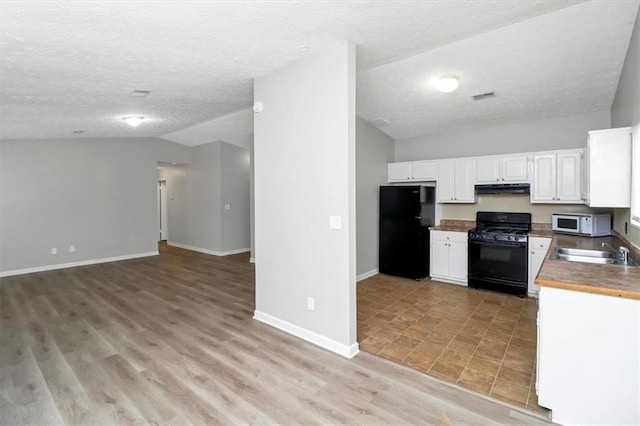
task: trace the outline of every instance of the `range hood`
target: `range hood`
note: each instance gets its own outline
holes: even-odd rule
[[[475,185],[475,190],[476,194],[530,194],[530,183],[514,183],[512,184],[489,184]]]

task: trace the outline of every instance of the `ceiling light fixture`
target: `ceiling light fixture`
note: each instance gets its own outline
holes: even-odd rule
[[[127,117],[122,118],[128,125],[132,127],[136,127],[140,125],[144,119],[144,117],[142,116],[131,116]]]
[[[436,85],[441,92],[446,93],[450,93],[456,90],[459,85],[459,81],[458,77],[450,75],[443,75],[437,80]]]

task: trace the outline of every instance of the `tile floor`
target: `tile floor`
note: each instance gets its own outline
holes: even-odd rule
[[[535,391],[536,326],[537,300],[530,298],[526,299],[428,280],[418,281],[379,274],[357,284],[358,316],[358,338],[360,349],[413,368],[440,379],[545,415],[549,411],[538,406]]]

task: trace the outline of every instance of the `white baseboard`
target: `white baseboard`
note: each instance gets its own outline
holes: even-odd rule
[[[167,241],[167,245],[189,250],[217,256],[224,256],[248,252],[252,249],[249,248],[245,248],[227,251],[217,251],[178,243]]]
[[[464,286],[468,286],[468,284],[466,281],[462,282],[457,280],[446,277],[434,276],[430,276],[430,280],[437,281],[452,284]]]
[[[356,281],[358,282],[371,277],[378,274],[379,272],[378,268],[366,272],[356,276]]]
[[[152,252],[138,253],[134,254],[105,258],[95,259],[59,264],[50,265],[39,267],[30,268],[6,271],[0,271],[0,277],[5,277],[26,274],[61,269],[103,263],[146,257],[158,255],[158,251],[154,251]]]
[[[259,321],[293,335],[323,348],[347,358],[352,358],[359,353],[359,347],[357,342],[349,346],[340,343],[321,335],[270,315],[256,310],[253,318]]]

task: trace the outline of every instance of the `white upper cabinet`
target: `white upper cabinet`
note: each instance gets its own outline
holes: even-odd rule
[[[412,162],[412,180],[429,181],[433,181],[437,179],[438,169],[438,161],[423,161],[419,162]]]
[[[531,203],[563,203],[580,204],[584,203],[582,195],[582,171],[581,167],[582,159],[582,150],[574,150],[555,153],[534,154],[533,158],[533,180],[531,190]]]
[[[506,183],[524,183],[529,182],[528,163],[528,155],[510,155],[510,156],[501,156],[501,179]]]
[[[413,162],[388,163],[388,182],[394,182],[427,181],[433,181],[437,179],[438,169],[438,161],[417,161]]]
[[[556,200],[564,202],[573,202],[584,203],[582,195],[582,173],[581,168],[582,156],[582,152],[572,152],[568,153],[557,154]]]
[[[475,160],[471,159],[457,159],[453,160],[440,160],[438,167],[437,201],[441,203],[475,203],[475,190],[474,186],[475,176]]]
[[[476,159],[476,183],[485,184],[497,183],[501,181],[501,157],[497,156],[492,156],[490,157],[481,157]]]
[[[402,182],[411,180],[411,163],[388,163],[388,182]]]
[[[524,183],[529,182],[528,171],[528,159],[527,155],[507,155],[503,156],[494,156],[480,157],[476,158],[476,183],[481,184],[504,183]]]
[[[631,204],[631,127],[594,131],[590,131],[585,152],[585,192],[589,207],[624,208],[629,208]]]

